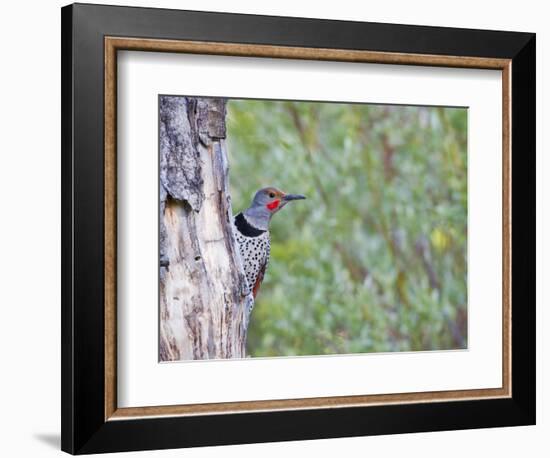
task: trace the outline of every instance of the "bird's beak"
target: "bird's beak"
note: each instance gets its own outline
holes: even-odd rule
[[[295,200],[300,200],[305,199],[307,198],[303,195],[297,194],[285,194],[282,199],[283,201],[287,202]]]

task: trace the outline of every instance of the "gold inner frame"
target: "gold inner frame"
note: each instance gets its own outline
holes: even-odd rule
[[[104,64],[104,168],[105,264],[104,268],[105,280],[105,384],[104,409],[106,421],[132,419],[155,416],[180,416],[254,412],[263,411],[308,409],[468,400],[511,397],[511,195],[511,59],[413,54],[334,49],[169,40],[114,37],[104,37]],[[117,106],[117,50],[123,50],[272,58],[411,65],[457,67],[502,70],[502,227],[503,233],[502,256],[503,262],[502,315],[503,319],[502,334],[502,388],[402,393],[398,394],[363,395],[272,400],[117,408],[117,369],[116,258],[117,236],[116,218],[117,192],[116,160]]]

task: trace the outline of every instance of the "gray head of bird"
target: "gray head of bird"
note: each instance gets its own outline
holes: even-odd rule
[[[291,201],[306,199],[305,195],[286,193],[274,187],[265,187],[256,192],[249,208],[244,211],[244,215],[250,224],[262,230],[267,230],[272,216],[286,206]]]

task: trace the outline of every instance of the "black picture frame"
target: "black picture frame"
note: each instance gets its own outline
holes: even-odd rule
[[[535,424],[535,239],[535,34],[527,33],[248,15],[80,4],[62,7],[62,336],[62,450],[76,454],[356,436]],[[401,404],[212,415],[182,416],[106,421],[104,407],[105,392],[104,255],[104,36],[203,41],[437,55],[511,59],[512,243],[512,396],[508,398]]]

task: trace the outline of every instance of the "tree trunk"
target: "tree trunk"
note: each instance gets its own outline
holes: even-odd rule
[[[224,358],[244,358],[249,307],[254,299],[246,293],[246,281],[240,257],[232,232],[232,215],[228,182],[228,165],[225,139],[226,133],[225,119],[226,111],[225,100],[221,99],[162,96],[160,100],[160,342],[160,361]]]

